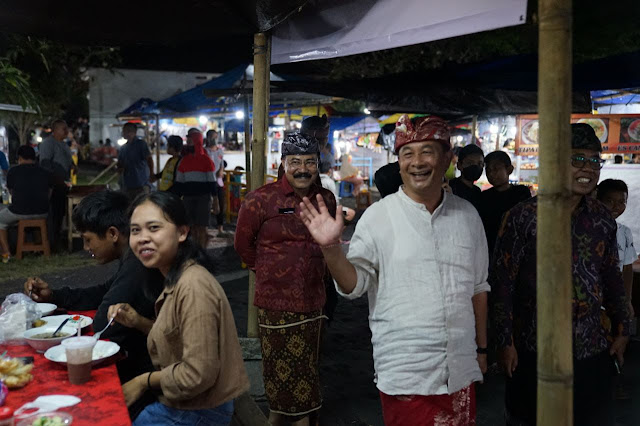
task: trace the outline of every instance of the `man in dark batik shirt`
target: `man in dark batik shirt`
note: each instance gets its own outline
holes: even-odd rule
[[[601,426],[613,424],[612,371],[613,356],[622,364],[629,333],[630,315],[619,268],[616,240],[617,224],[603,204],[589,196],[597,184],[603,161],[600,157],[601,145],[593,129],[588,124],[572,124],[571,186],[573,206],[572,220],[573,332],[574,379],[574,413],[575,425],[594,425]],[[490,279],[493,296],[493,322],[496,326],[500,359],[507,375],[505,398],[507,425],[535,425],[537,381],[536,360],[536,259],[537,197],[521,203],[506,213],[497,239]],[[603,306],[612,324],[611,330],[605,329],[601,320]],[[612,345],[607,339],[610,332],[614,335]]]

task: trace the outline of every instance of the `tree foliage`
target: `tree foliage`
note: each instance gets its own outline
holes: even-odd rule
[[[111,68],[119,63],[119,51],[115,48],[101,47],[73,46],[49,40],[13,34],[0,34],[0,57],[4,58],[0,63],[0,74],[2,81],[0,88],[0,102],[14,103],[34,109],[37,114],[19,113],[4,113],[4,118],[13,129],[18,133],[21,145],[26,143],[28,134],[37,124],[45,124],[56,118],[61,117],[71,120],[88,115],[88,82],[84,75],[87,67],[96,66]]]

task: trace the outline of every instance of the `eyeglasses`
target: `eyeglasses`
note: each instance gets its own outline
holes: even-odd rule
[[[588,158],[579,155],[571,156],[571,166],[578,168],[582,168],[588,163],[590,168],[594,170],[600,170],[604,166],[605,160],[598,157],[592,157]]]
[[[304,161],[305,168],[310,169],[317,168],[318,163],[317,159],[308,159]],[[303,163],[301,160],[297,159],[293,159],[289,161],[288,160],[288,165],[293,168],[297,169],[301,168]]]

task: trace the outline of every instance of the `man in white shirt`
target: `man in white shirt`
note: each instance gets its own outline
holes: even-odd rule
[[[404,114],[397,123],[395,149],[398,156],[403,185],[400,190],[369,207],[360,219],[346,257],[339,245],[344,221],[339,213],[333,218],[318,198],[319,211],[305,198],[301,204],[301,218],[321,248],[339,292],[348,299],[368,294],[376,381],[381,397],[384,419],[386,426],[414,424],[475,425],[475,396],[473,383],[481,380],[486,367],[486,337],[488,251],[481,220],[472,204],[442,190],[443,177],[451,159],[450,134],[446,123],[437,117],[422,117],[413,122]]]

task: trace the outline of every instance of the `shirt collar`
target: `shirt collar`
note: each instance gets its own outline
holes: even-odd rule
[[[404,189],[404,185],[401,185],[398,193],[401,199],[405,201],[409,205],[422,210],[427,211],[426,207],[424,204],[417,202],[412,199],[405,193]],[[433,213],[433,215],[437,215],[439,211],[443,209],[447,199],[452,196],[448,192],[443,190],[443,198],[440,204],[436,208]]]

